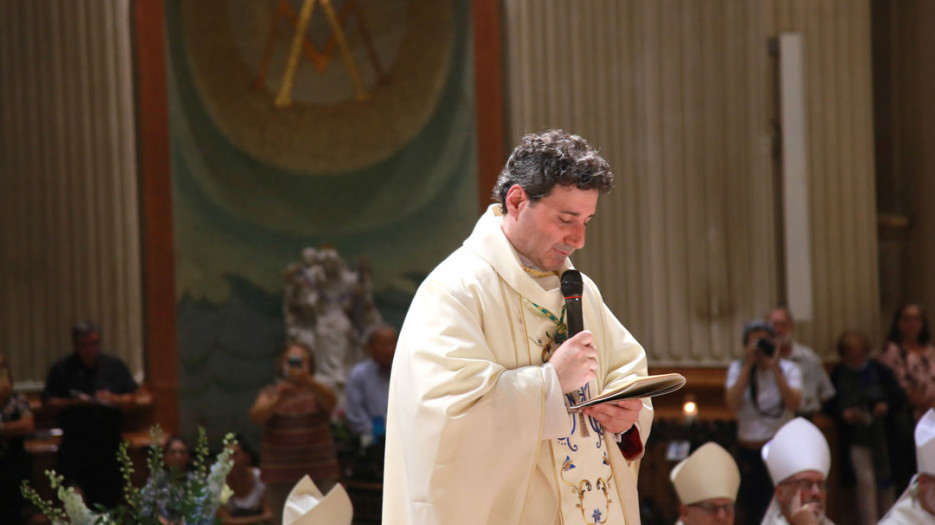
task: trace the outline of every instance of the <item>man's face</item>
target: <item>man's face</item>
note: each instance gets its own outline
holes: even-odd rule
[[[843,363],[847,366],[854,369],[862,367],[867,360],[868,354],[868,350],[864,342],[859,336],[847,336],[844,340],[844,351],[841,357]]]
[[[804,471],[785,479],[777,485],[775,494],[784,516],[789,521],[793,512],[792,505],[794,497],[798,492],[801,506],[810,505],[815,515],[819,520],[824,517],[827,493],[824,475],[816,471]]]
[[[100,353],[100,337],[98,333],[91,333],[86,335],[74,337],[73,340],[74,349],[79,359],[84,366],[88,368],[94,368],[97,364]]]
[[[769,313],[768,319],[775,329],[776,339],[780,342],[785,343],[791,339],[791,335],[794,330],[794,324],[792,320],[784,309],[775,309]]]
[[[556,185],[548,195],[536,202],[530,201],[523,190],[518,185],[511,188],[507,197],[508,202],[507,211],[509,218],[504,221],[504,232],[517,251],[541,269],[553,271],[561,270],[567,258],[576,250],[584,247],[586,226],[595,214],[597,201],[599,194],[599,190],[581,190],[576,187]]]
[[[368,344],[369,350],[374,361],[382,367],[387,368],[391,367],[397,343],[397,335],[394,329],[386,328],[374,333]]]
[[[734,521],[734,501],[726,498],[715,498],[688,505],[680,505],[680,517],[684,525],[733,525]]]

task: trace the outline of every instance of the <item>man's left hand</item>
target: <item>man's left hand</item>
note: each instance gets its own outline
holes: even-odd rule
[[[584,414],[595,418],[608,432],[615,433],[622,433],[630,430],[638,419],[640,411],[643,406],[641,399],[626,399],[619,401],[597,405],[584,409]]]

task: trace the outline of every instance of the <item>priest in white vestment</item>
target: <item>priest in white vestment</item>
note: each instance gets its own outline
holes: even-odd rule
[[[762,456],[775,486],[773,499],[762,521],[762,525],[834,525],[824,514],[827,495],[826,482],[831,463],[829,446],[820,429],[806,419],[799,417],[787,422],[762,449]]]
[[[733,525],[734,519],[735,503],[740,482],[740,472],[734,459],[729,452],[715,442],[708,442],[701,446],[687,458],[676,465],[670,473],[670,479],[680,500],[680,519],[677,525]]]
[[[583,331],[569,338],[559,275],[573,266],[567,257],[584,245],[586,224],[593,218],[599,193],[609,190],[614,178],[605,160],[581,138],[558,130],[525,137],[512,154],[495,187],[497,202],[481,217],[469,238],[424,280],[414,298],[401,331],[392,368],[387,423],[383,523],[460,525],[497,524],[639,524],[636,474],[653,415],[650,400],[632,399],[589,408],[579,415],[567,412],[568,404],[588,399],[648,373],[645,352],[606,306],[596,285],[585,276],[582,298]]]
[[[930,408],[920,419],[915,428],[915,440],[917,460],[917,474],[897,502],[881,520],[879,525],[912,525],[935,524],[935,410]]]

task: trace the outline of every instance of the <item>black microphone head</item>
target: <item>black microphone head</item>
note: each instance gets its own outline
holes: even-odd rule
[[[570,269],[564,272],[561,276],[561,291],[566,299],[572,296],[578,297],[579,299],[583,292],[583,282],[581,274],[578,270]]]

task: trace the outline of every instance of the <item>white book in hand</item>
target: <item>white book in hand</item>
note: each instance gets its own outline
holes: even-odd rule
[[[687,378],[677,373],[664,374],[639,377],[619,387],[582,402],[569,407],[569,411],[576,412],[588,407],[614,401],[633,398],[654,397],[675,391],[683,387]]]

